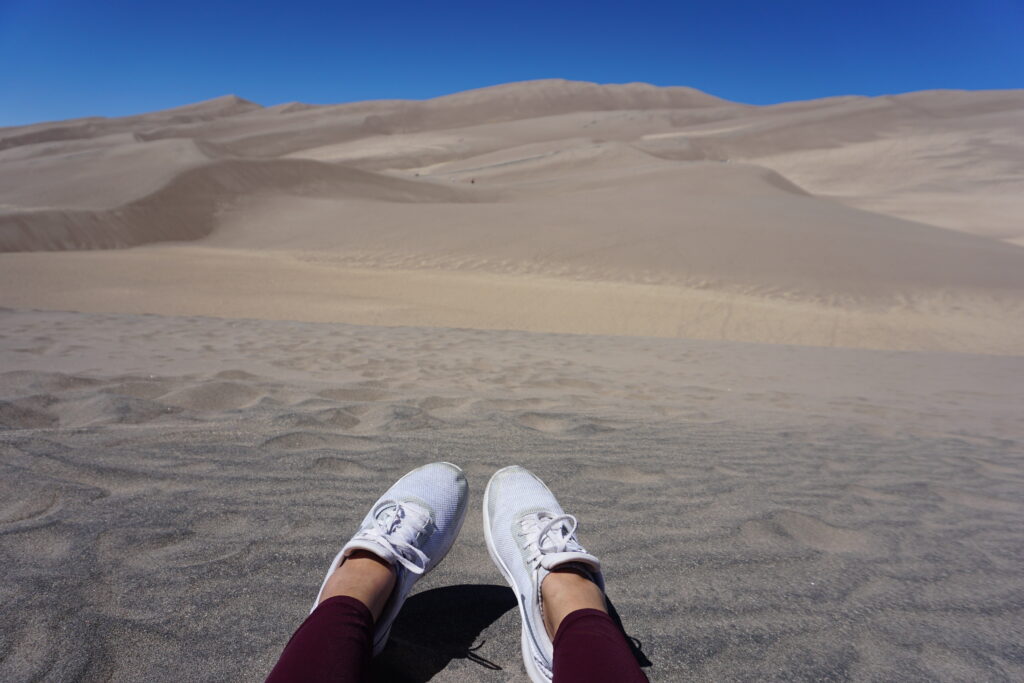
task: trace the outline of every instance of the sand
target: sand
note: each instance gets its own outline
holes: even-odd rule
[[[504,464],[521,463],[541,474],[580,520],[582,541],[605,562],[610,597],[628,632],[640,641],[652,680],[1020,679],[1021,561],[1024,361],[1004,356],[836,349],[686,340],[155,316],[7,312],[0,314],[0,462],[3,469],[0,543],[4,572],[2,679],[9,680],[257,680],[264,676],[312,600],[326,565],[382,489],[411,467],[443,458],[461,464],[470,479],[472,503],[462,535],[443,564],[419,584],[379,664],[381,680],[524,680],[514,602],[483,547],[479,506],[488,476]],[[474,653],[502,669],[496,672],[466,657]]]
[[[262,107],[234,96],[122,119],[93,118],[0,129],[0,622],[0,680],[260,680],[308,609],[328,563],[380,492],[415,465],[446,458],[466,468],[474,504],[451,557],[416,587],[377,666],[377,680],[523,681],[514,601],[483,548],[479,504],[489,474],[512,462],[535,469],[581,520],[581,540],[605,562],[610,598],[652,680],[1021,680],[1024,524],[1024,203],[1024,91],[926,92],[875,98],[846,97],[751,108],[687,88],[542,81],[506,85],[424,101]]]

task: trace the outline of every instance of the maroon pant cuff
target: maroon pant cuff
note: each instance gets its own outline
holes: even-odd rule
[[[642,671],[627,642],[625,635],[608,614],[597,609],[582,609],[570,613],[561,622],[554,638],[553,683],[599,683],[603,682],[630,683],[646,683],[648,679]]]
[[[311,683],[341,682],[360,683],[368,677],[374,630],[374,619],[368,607],[358,600],[347,596],[336,596],[321,602],[294,633],[267,679],[268,683],[281,683],[299,681]]]

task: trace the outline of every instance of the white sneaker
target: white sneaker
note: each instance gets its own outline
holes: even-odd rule
[[[467,508],[468,485],[462,470],[452,463],[440,462],[425,465],[406,474],[381,496],[364,519],[358,531],[343,547],[331,564],[312,609],[317,607],[329,577],[353,551],[360,550],[371,552],[391,564],[396,570],[395,586],[375,625],[373,655],[378,654],[385,646],[393,623],[414,583],[438,564],[450,550],[462,526]]]
[[[522,652],[527,673],[534,683],[548,683],[552,678],[553,643],[546,630],[541,603],[541,584],[552,569],[571,562],[586,571],[603,592],[604,582],[599,560],[580,545],[576,537],[577,519],[571,515],[565,514],[552,493],[540,479],[522,467],[510,466],[497,471],[488,483],[483,502],[484,535],[490,555],[516,594],[522,620]]]

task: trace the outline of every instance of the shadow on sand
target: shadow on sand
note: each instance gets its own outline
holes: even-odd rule
[[[487,668],[498,670],[502,668],[477,655],[474,651],[479,636],[485,629],[517,604],[514,594],[508,587],[493,585],[457,585],[428,590],[412,596],[406,601],[393,626],[389,642],[381,655],[374,659],[372,680],[376,683],[392,682],[399,683],[427,681],[447,666],[452,659],[465,658],[475,661]]]
[[[485,668],[497,671],[504,667],[476,653],[483,642],[478,642],[480,634],[505,613],[517,605],[515,595],[508,587],[495,585],[458,585],[433,589],[414,595],[407,600],[393,626],[388,644],[380,656],[374,659],[372,673],[373,683],[418,683],[428,681],[455,659],[468,659]],[[627,641],[641,666],[650,666],[650,662],[641,650],[639,641],[627,635]],[[623,622],[609,600],[609,613],[621,630]]]

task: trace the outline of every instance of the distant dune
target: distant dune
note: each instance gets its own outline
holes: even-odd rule
[[[302,276],[303,264],[316,263],[343,278],[345,270],[360,267],[406,283],[408,270],[458,278],[460,273],[520,278],[522,298],[507,292],[500,308],[527,313],[453,316],[452,310],[482,309],[465,296],[417,302],[400,286],[388,287],[380,310],[416,310],[409,323],[703,337],[813,344],[1024,352],[1024,342],[1012,344],[1024,292],[1024,91],[938,91],[872,98],[844,97],[759,107],[728,102],[693,89],[551,81],[507,84],[423,101],[380,101],[331,106],[291,104],[268,108],[231,96],[166,111],[116,119],[93,118],[0,129],[0,252],[114,249],[175,241],[191,247],[152,260],[170,287],[181,257],[193,264],[231,257],[238,277],[246,270],[239,255],[252,255],[250,280],[271,272],[304,295],[305,306],[279,301],[263,310],[228,296],[213,313],[277,318],[282,307],[299,319],[361,322],[340,302],[334,314],[309,306],[310,297],[345,298]],[[177,294],[196,305],[166,309],[154,291],[127,279],[141,256],[134,250],[105,256],[101,269],[77,268],[73,283],[64,264],[41,255],[3,255],[3,302],[10,305],[144,312],[211,313],[208,298],[227,277],[219,266],[197,273]],[[682,308],[633,292],[651,308],[651,319],[621,324],[618,310],[555,327],[530,312],[533,278],[659,286],[691,304]],[[741,312],[788,305],[784,331]],[[809,332],[823,316],[836,318],[837,333]],[[507,291],[509,282],[483,278],[476,291]],[[129,302],[109,294],[122,285],[134,291]],[[258,289],[252,293],[263,303],[283,294]],[[695,306],[715,323],[691,323]],[[402,315],[383,315],[381,323],[402,324]],[[878,322],[879,310],[897,314],[890,322]],[[793,310],[792,301],[819,308]]]

